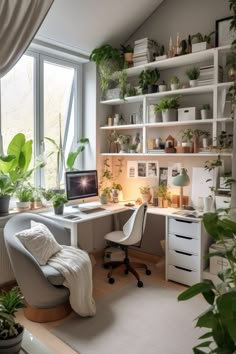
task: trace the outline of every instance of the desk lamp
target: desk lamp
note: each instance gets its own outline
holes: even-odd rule
[[[181,187],[180,188],[180,208],[183,209],[183,188],[184,186],[188,186],[190,182],[189,175],[188,177],[187,170],[185,168],[181,168],[181,170],[180,174],[175,177],[172,181],[173,185]]]

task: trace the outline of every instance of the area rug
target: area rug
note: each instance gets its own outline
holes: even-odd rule
[[[200,299],[194,299],[184,302],[177,302],[178,291],[166,287],[162,287],[151,283],[145,282],[144,288],[138,288],[133,284],[128,285],[121,289],[115,291],[102,300],[97,302],[97,313],[95,317],[89,318],[82,318],[76,315],[67,319],[57,327],[52,330],[53,333],[77,352],[81,354],[191,354],[193,346],[197,344],[197,339],[202,333],[195,326],[194,319],[203,311],[207,308],[204,301]]]

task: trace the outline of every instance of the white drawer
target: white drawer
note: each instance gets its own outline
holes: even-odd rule
[[[194,254],[175,250],[169,250],[168,253],[168,264],[171,265],[175,265],[180,266],[194,270],[199,270],[200,268],[199,256],[195,255]]]
[[[169,249],[182,251],[192,253],[196,255],[200,254],[199,253],[200,243],[198,239],[192,238],[189,236],[185,236],[174,234],[169,234]]]
[[[200,230],[201,224],[201,223],[188,220],[184,220],[176,218],[169,218],[169,232],[177,234],[186,235],[188,235],[195,238],[199,238],[201,229]]]
[[[200,272],[192,270],[190,270],[175,266],[171,265],[169,265],[168,268],[167,273],[168,271],[167,278],[168,280],[172,280],[180,283],[185,284],[190,286],[198,282],[200,282]]]

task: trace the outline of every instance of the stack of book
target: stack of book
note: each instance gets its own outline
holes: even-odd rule
[[[134,43],[134,47],[133,64],[135,66],[143,65],[148,63],[154,60],[155,46],[152,40],[151,40],[147,38],[143,38],[143,39],[136,40]]]
[[[157,153],[155,154],[159,153],[157,154],[161,153],[165,153],[165,150],[163,149],[147,149],[147,153]]]
[[[210,66],[206,66],[200,67],[200,74],[198,82],[198,85],[210,85],[214,84],[214,65],[208,65]],[[220,65],[219,68],[219,78],[218,82],[222,82],[223,80],[223,69]]]

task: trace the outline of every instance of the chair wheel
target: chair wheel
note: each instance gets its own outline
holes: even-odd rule
[[[140,288],[144,287],[143,286],[143,282],[139,280],[137,283],[137,286]]]
[[[109,265],[105,263],[104,266],[103,264],[104,269],[109,269]]]
[[[115,282],[114,278],[110,277],[108,280],[109,284],[113,284]]]
[[[151,275],[151,272],[148,268],[146,271],[146,275]]]
[[[125,269],[124,271],[124,275],[125,273],[126,275],[129,273],[128,269]]]

